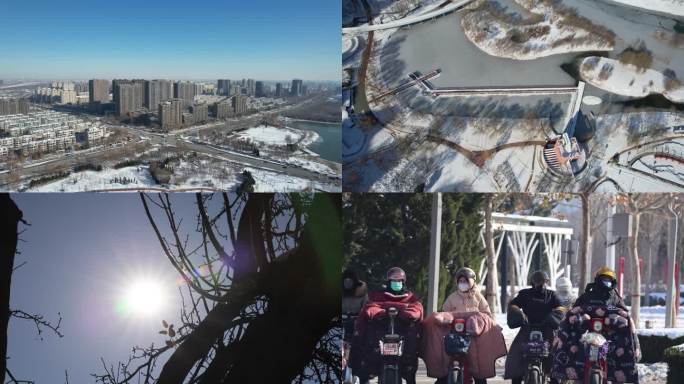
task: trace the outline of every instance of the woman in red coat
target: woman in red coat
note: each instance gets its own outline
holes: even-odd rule
[[[404,347],[403,354],[400,360],[400,370],[402,378],[409,384],[414,384],[418,363],[418,348],[420,336],[420,323],[423,317],[423,307],[417,296],[406,288],[406,274],[401,268],[395,267],[389,270],[387,274],[387,285],[385,291],[371,291],[368,296],[369,301],[362,310],[356,323],[355,332],[352,343],[351,364],[354,374],[358,376],[362,384],[367,383],[371,375],[379,375],[382,362],[379,350],[379,341],[388,331],[387,308],[394,307],[398,309],[397,321],[395,331],[404,337]]]

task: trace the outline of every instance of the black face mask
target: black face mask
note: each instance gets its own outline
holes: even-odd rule
[[[545,285],[536,285],[532,288],[537,292],[544,292],[546,288]]]

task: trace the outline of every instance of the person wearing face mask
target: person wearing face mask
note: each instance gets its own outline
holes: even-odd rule
[[[532,275],[532,288],[522,289],[518,294],[509,304],[507,315],[507,321],[510,328],[521,328],[513,341],[506,359],[504,379],[511,379],[513,384],[521,384],[527,367],[523,355],[524,346],[528,341],[532,326],[541,327],[544,339],[551,344],[554,338],[554,332],[558,327],[563,318],[566,311],[555,292],[546,287],[549,281],[547,273],[543,271],[535,271]],[[550,357],[543,364],[544,372],[549,375],[552,364],[552,358]]]
[[[471,383],[471,377],[476,384],[486,384],[487,379],[496,376],[496,360],[506,354],[505,342],[501,329],[497,326],[488,304],[475,281],[476,275],[474,271],[466,266],[457,270],[454,276],[456,283],[456,289],[447,298],[442,307],[442,312],[435,312],[423,322],[424,340],[423,358],[426,364],[428,376],[439,378],[434,384],[445,384],[447,380],[452,359],[444,350],[444,337],[450,330],[454,319],[458,318],[466,320],[466,332],[470,337],[470,346],[466,356],[467,366],[464,372],[464,383]]]
[[[566,359],[554,359],[553,375],[556,380],[575,380],[579,377],[584,377],[584,366],[574,364],[576,360],[575,355],[580,348],[584,348],[583,343],[580,338],[583,332],[576,332],[578,325],[582,330],[593,315],[605,316],[606,324],[610,327],[610,331],[602,334],[608,339],[610,347],[607,359],[612,362],[608,365],[607,381],[614,382],[638,382],[638,376],[637,363],[640,359],[641,353],[635,325],[631,319],[627,308],[617,289],[617,281],[615,272],[609,268],[604,266],[596,271],[593,282],[587,285],[583,294],[579,296],[561,324],[561,332],[559,332],[559,344],[555,346],[556,354],[565,356]]]
[[[607,267],[601,267],[596,272],[592,283],[587,284],[584,292],[575,302],[573,306],[575,307],[587,305],[614,306],[627,311],[627,308],[622,298],[617,291],[617,281],[615,272]]]
[[[386,284],[383,290],[369,292],[368,301],[360,312],[355,324],[355,329],[352,341],[352,353],[350,365],[362,384],[368,383],[371,376],[378,376],[381,366],[381,358],[377,350],[379,341],[388,331],[388,315],[387,310],[391,307],[397,308],[398,312],[394,331],[404,337],[404,347],[399,367],[402,378],[409,384],[415,384],[418,365],[418,345],[421,333],[421,327],[420,323],[423,318],[423,307],[417,295],[408,289],[406,272],[398,266],[389,269],[386,275]]]
[[[561,277],[556,280],[556,293],[560,301],[562,306],[569,310],[571,309],[577,297],[573,292],[573,288],[572,283],[570,279],[566,277]]]

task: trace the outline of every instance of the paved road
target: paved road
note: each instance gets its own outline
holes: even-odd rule
[[[193,131],[212,128],[212,126],[206,126],[194,127],[164,135],[129,126],[116,126],[136,135],[148,138],[148,145],[157,144],[175,147],[182,146],[192,151],[226,161],[243,164],[247,166],[300,178],[322,182],[335,182],[327,176],[302,168],[295,167],[270,160],[228,151],[214,146],[184,140],[179,137],[184,134],[189,134]],[[22,178],[35,178],[44,175],[47,171],[57,169],[68,169],[80,164],[93,163],[98,164],[102,156],[122,151],[122,147],[107,147],[100,150],[88,152],[80,152],[76,155],[68,157],[64,156],[24,167],[20,174]],[[259,121],[263,118],[263,113],[236,120],[229,122],[231,128],[243,127]],[[10,183],[8,173],[0,174],[0,187],[7,187]],[[285,110],[292,106],[288,106],[269,113]],[[219,123],[215,126],[222,127],[225,123]]]
[[[365,25],[357,27],[342,28],[343,34],[354,34],[386,29],[395,28],[421,22],[456,10],[470,3],[475,0],[459,0],[461,1],[456,1],[451,4],[439,9],[414,16],[407,17],[397,20],[380,24]]]
[[[429,378],[426,373],[426,369],[424,365],[422,360],[419,360],[420,363],[416,382],[418,384],[433,384],[437,380],[434,378]],[[512,382],[509,380],[504,380],[499,376],[488,380],[487,381],[488,384],[509,384]],[[377,379],[375,379],[370,382],[374,384],[377,384]]]

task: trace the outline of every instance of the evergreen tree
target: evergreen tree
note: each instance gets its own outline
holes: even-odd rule
[[[345,196],[344,207],[344,261],[346,266],[353,268],[368,282],[371,289],[381,289],[385,281],[385,273],[391,266],[399,266],[407,272],[408,286],[423,298],[427,297],[431,207],[432,196],[428,194],[355,194]],[[468,266],[476,270],[484,256],[483,247],[479,235],[482,219],[482,195],[474,194],[443,194],[442,228],[439,303],[455,288],[451,276],[459,267]]]

